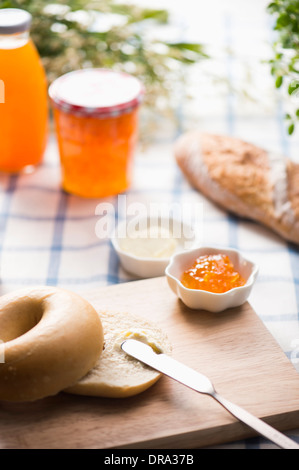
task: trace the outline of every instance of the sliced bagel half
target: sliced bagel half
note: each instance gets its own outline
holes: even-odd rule
[[[167,336],[158,326],[144,319],[125,312],[98,312],[103,326],[104,336],[104,349],[100,358],[92,369],[78,382],[65,390],[68,393],[101,397],[120,398],[128,397],[141,393],[150,387],[160,378],[161,374],[137,360],[129,356],[120,348],[123,341],[129,338],[137,339],[148,344],[156,351],[171,354],[172,348]]]

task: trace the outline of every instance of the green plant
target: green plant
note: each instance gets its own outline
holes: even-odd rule
[[[289,134],[292,134],[299,119],[299,0],[275,0],[268,5],[267,9],[275,20],[274,29],[277,33],[278,37],[274,44],[274,57],[270,60],[271,68],[271,72],[275,80],[275,84],[276,88],[284,88],[292,99],[293,105],[292,109],[285,115]]]
[[[114,0],[71,0],[67,2],[56,0],[51,3],[44,0],[0,0],[0,8],[21,8],[30,12],[33,17],[31,36],[37,47],[43,62],[50,82],[60,75],[78,68],[89,67],[107,67],[129,72],[142,80],[147,91],[144,103],[157,110],[164,103],[164,107],[170,109],[174,99],[174,90],[176,82],[183,79],[182,66],[192,64],[207,57],[201,44],[182,42],[166,42],[152,37],[153,28],[158,28],[169,24],[169,13],[163,9],[146,9],[130,3],[120,3]],[[94,22],[100,20],[100,28],[93,29]]]

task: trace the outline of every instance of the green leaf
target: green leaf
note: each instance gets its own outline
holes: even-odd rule
[[[166,48],[155,47],[156,41],[148,37],[141,28],[143,24],[148,28],[169,24],[169,10],[160,8],[142,7],[139,2],[119,0],[56,0],[0,0],[0,8],[22,8],[30,12],[33,17],[31,32],[31,37],[37,48],[47,73],[49,84],[59,76],[67,72],[85,67],[109,67],[124,71],[132,70],[132,74],[138,77],[149,91],[146,95],[144,104],[155,109],[157,98],[162,96],[167,98],[168,111],[174,112],[173,87],[169,86],[169,80],[175,80],[172,64],[174,60],[181,65],[178,69],[178,80],[184,79],[181,68],[191,65],[200,59],[206,57],[203,46],[194,42],[180,42],[169,44],[165,41]],[[77,21],[72,21],[64,12],[64,8],[53,9],[51,13],[45,11],[45,7],[52,3],[64,7],[71,13],[83,10],[93,16],[95,12],[99,12],[104,20],[106,15],[108,27],[101,31],[91,31],[88,26]],[[121,15],[124,21],[116,22],[109,27],[111,15]],[[57,24],[64,25],[61,29],[57,28]]]
[[[195,43],[182,42],[178,42],[176,43],[167,43],[168,46],[183,50],[187,50],[198,53],[202,53],[203,47],[201,44]]]
[[[285,83],[287,78],[290,84],[285,86],[289,95],[297,94],[299,90],[299,4],[299,0],[270,0],[266,8],[269,15],[272,15],[273,21],[273,29],[277,32],[273,41],[273,57],[268,61],[269,65],[269,70],[272,75],[276,87],[279,88]],[[287,125],[287,130],[289,135],[293,134],[295,127],[294,120],[299,118],[299,109],[290,115],[286,115]],[[296,76],[298,76],[298,80],[295,80]]]
[[[288,128],[288,134],[291,135],[293,134],[295,127],[294,123],[293,123],[289,125]]]
[[[276,88],[280,88],[283,82],[283,76],[278,76],[275,82],[275,84]]]
[[[145,9],[142,14],[142,20],[147,19],[155,19],[155,20],[160,22],[165,23],[168,21],[168,13],[166,10],[158,9],[160,10],[150,9]]]
[[[299,82],[293,81],[293,82],[289,84],[288,89],[288,94],[291,95],[299,88]]]
[[[279,28],[285,27],[285,26],[289,25],[290,21],[290,18],[288,14],[286,13],[281,13],[281,14],[278,18],[276,23],[276,27]]]

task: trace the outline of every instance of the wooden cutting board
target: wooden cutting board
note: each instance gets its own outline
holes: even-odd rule
[[[228,399],[238,404],[282,431],[299,427],[299,375],[250,305],[246,303],[242,307],[215,314],[187,309],[169,289],[165,277],[138,281],[103,288],[87,293],[85,297],[98,309],[128,311],[154,321],[166,331],[173,345],[173,356],[188,365],[207,375],[212,381],[217,391]],[[204,447],[253,436],[254,432],[234,418],[210,397],[199,394],[164,376],[154,386],[137,396],[125,399],[113,399],[75,396],[61,393],[56,396],[31,403],[21,404],[0,403],[0,448],[97,448],[101,449],[118,448],[172,448],[176,449]]]

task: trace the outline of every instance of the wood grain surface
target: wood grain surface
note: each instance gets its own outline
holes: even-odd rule
[[[173,345],[173,357],[209,376],[218,392],[280,430],[288,430],[299,426],[299,375],[248,302],[241,307],[215,314],[187,309],[168,288],[165,277],[155,279],[136,281],[98,289],[84,295],[97,309],[127,311],[154,321],[164,329]],[[34,402],[17,404],[0,402],[0,448],[36,449],[41,448],[97,448],[101,449],[122,448],[172,448],[176,449],[204,447],[253,436],[255,432],[234,418],[210,397],[199,394],[164,376],[154,386],[137,396],[124,399],[112,399],[69,395],[65,393]]]

